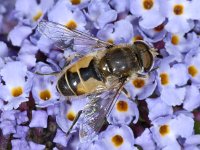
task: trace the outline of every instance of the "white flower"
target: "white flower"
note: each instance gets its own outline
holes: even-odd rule
[[[127,149],[125,150],[130,150],[134,148],[134,142],[135,142],[133,133],[131,129],[128,126],[124,125],[120,125],[116,126],[112,125],[109,125],[106,130],[99,135],[99,140],[103,142],[103,144],[101,144],[106,146],[106,149],[118,150],[122,150]]]
[[[190,52],[186,54],[185,59],[185,63],[187,68],[187,72],[189,76],[190,80],[191,78],[192,83],[197,84],[199,84],[200,82],[200,72],[199,74],[200,70],[200,51],[199,53],[200,48],[197,48],[190,51]]]
[[[175,59],[179,62],[183,61],[184,55],[184,54],[188,52],[192,49],[198,48],[200,41],[199,37],[193,32],[192,33],[188,33],[186,37],[184,33],[168,33],[168,34],[165,40],[165,45],[166,51],[167,51],[169,55],[171,55],[175,56]]]
[[[45,14],[52,6],[54,2],[53,0],[42,0],[39,5],[36,0],[17,0],[15,6],[16,13],[15,16],[20,20],[28,24],[32,24],[42,19]]]
[[[177,64],[172,65],[174,66],[169,66],[172,61],[173,63],[174,57],[167,57],[162,60],[159,66],[159,69],[157,69],[158,75],[157,74],[158,86],[161,95],[161,99],[167,104],[171,106],[180,105],[181,105],[184,99],[186,90],[185,87],[180,87],[182,86],[186,84],[187,84],[188,79],[187,70],[184,64],[181,63]],[[180,73],[181,71],[181,75]]]
[[[15,62],[8,62],[3,68],[0,72],[0,73],[5,84],[1,85],[0,86],[0,98],[9,103],[4,106],[5,111],[6,110],[9,109],[18,108],[21,103],[24,102],[28,101],[29,93],[31,89],[32,85],[32,75],[31,73],[27,71],[27,67],[21,62],[17,61]]]
[[[80,110],[82,110],[85,105],[87,101],[87,99],[71,99],[71,104],[69,104],[65,102],[60,103],[59,107],[59,111],[57,115],[56,116],[56,121],[60,128],[65,132],[66,132],[70,129],[69,128],[72,124],[76,116]]]
[[[139,111],[136,104],[132,101],[127,98],[128,97],[123,94],[120,94],[116,103],[112,110],[107,119],[108,122],[114,124],[129,124],[133,119],[134,121],[135,124],[138,120],[139,116]],[[136,118],[133,118],[134,117]]]
[[[180,149],[180,146],[177,140],[177,139],[180,135],[183,138],[187,138],[191,136],[193,132],[194,122],[195,121],[191,118],[182,114],[180,114],[180,115],[172,117],[171,116],[165,117],[161,117],[153,121],[153,125],[151,128],[151,129],[153,136],[154,139],[157,144],[158,147],[162,149],[162,148],[171,149]]]
[[[130,3],[130,9],[131,13],[139,17],[141,17],[140,22],[139,20],[139,25],[144,28],[149,29],[155,28],[156,27],[162,23],[165,19],[161,14],[160,12],[159,3],[157,0],[131,0]]]
[[[185,33],[192,29],[194,26],[194,24],[192,20],[190,19],[200,19],[199,14],[199,8],[196,7],[200,4],[198,0],[189,1],[187,0],[169,0],[167,1],[159,1],[160,3],[160,11],[162,14],[164,16],[168,18],[168,22],[165,27],[166,30],[173,33]]]
[[[74,29],[83,30],[81,31],[85,30],[85,28],[86,22],[85,17],[82,12],[78,9],[77,9],[73,11],[68,9],[68,7],[66,5],[65,1],[58,1],[56,4],[48,14],[48,19],[51,21],[53,21],[63,25],[70,29]]]

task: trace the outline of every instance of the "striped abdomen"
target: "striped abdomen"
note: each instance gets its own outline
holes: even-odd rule
[[[99,89],[102,88],[104,89],[105,88],[105,84],[104,84],[100,75],[96,67],[94,56],[90,55],[84,57],[74,64],[69,68],[66,71],[59,79],[57,84],[57,88],[61,94],[62,94],[65,96],[77,96],[94,92]]]

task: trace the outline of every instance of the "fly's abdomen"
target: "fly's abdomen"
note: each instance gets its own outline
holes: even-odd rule
[[[64,95],[67,96],[73,96],[77,95],[78,96],[80,95],[92,93],[96,91],[101,90],[106,88],[102,78],[98,71],[96,67],[94,56],[90,55],[84,57],[70,67],[63,75],[64,76],[66,81],[62,81],[63,77],[61,77],[58,81],[58,90]],[[64,83],[66,84],[64,85],[59,85],[59,84]]]

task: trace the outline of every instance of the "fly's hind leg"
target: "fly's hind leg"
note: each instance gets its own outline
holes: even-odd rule
[[[82,113],[82,110],[80,110],[77,114],[72,124],[66,134],[68,136],[73,128],[75,124],[76,124]]]

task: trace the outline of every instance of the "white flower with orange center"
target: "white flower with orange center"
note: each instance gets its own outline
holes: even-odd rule
[[[57,78],[54,76],[49,76],[35,75],[33,81],[32,95],[34,99],[36,106],[41,107],[46,107],[52,105],[53,105],[58,102],[60,95],[57,90],[56,87],[57,82]],[[47,73],[56,72],[50,66],[44,63],[40,62],[38,62],[35,68],[35,72],[43,73]]]
[[[67,6],[67,2],[65,1],[58,1],[56,4],[48,14],[48,19],[51,21],[56,22],[65,26],[67,26],[65,27],[72,30],[76,29],[84,31],[85,29],[86,22],[84,14],[78,9],[74,10],[75,11],[70,10]]]
[[[136,104],[132,101],[128,99],[126,95],[122,94],[120,94],[116,103],[112,110],[107,119],[108,122],[112,124],[130,124],[130,123],[133,119],[133,121],[135,124],[138,120],[139,116],[139,112]]]
[[[156,87],[157,83],[155,75],[155,73],[151,73],[151,74],[143,78],[144,77],[138,77],[133,79],[125,85],[126,90],[130,93],[130,95],[132,98],[133,99],[137,98],[136,97],[140,100],[142,100],[150,96],[154,91]]]
[[[158,73],[157,77],[158,83],[158,87],[160,94],[162,100],[167,104],[171,106],[173,106],[182,104],[183,101],[185,97],[186,88],[182,85],[188,84],[187,83],[188,80],[187,69],[184,64],[181,63],[172,65],[174,60],[174,57],[167,57],[163,59],[162,59],[160,63],[159,67],[157,71]]]
[[[179,62],[183,60],[184,56],[184,54],[192,49],[197,48],[199,46],[200,40],[196,33],[192,32],[193,33],[189,33],[186,35],[182,33],[175,33],[177,34],[168,33],[168,34],[165,40],[165,47],[168,54],[175,56],[175,59]]]
[[[161,14],[160,11],[159,2],[156,0],[131,0],[130,3],[130,12],[135,15],[142,18],[140,19],[139,24],[139,25],[144,28],[148,29],[152,29],[162,24],[165,19]]]
[[[185,63],[187,68],[187,72],[191,81],[195,84],[199,84],[200,82],[200,55],[199,51],[200,49],[198,48],[191,50],[185,57]]]
[[[101,132],[99,136],[99,140],[103,142],[102,145],[106,147],[106,149],[119,150],[127,149],[126,150],[134,149],[134,142],[135,142],[133,133],[131,129],[128,126],[124,125],[109,125],[105,131]]]
[[[69,129],[70,125],[71,126],[79,111],[82,110],[88,100],[86,99],[88,98],[83,99],[84,98],[80,99],[70,99],[70,103],[69,103],[65,101],[60,103],[59,106],[59,111],[57,115],[56,116],[56,121],[59,126],[62,130],[63,131],[66,133]],[[75,128],[76,127],[72,128],[75,129]],[[77,124],[76,125],[77,127]]]
[[[173,116],[161,117],[153,121],[153,126],[150,128],[153,135],[154,140],[159,148],[164,149],[162,148],[169,149],[181,149],[181,144],[180,146],[177,140],[180,136],[183,138],[187,138],[191,136],[193,133],[194,121],[192,118],[182,114],[181,114],[177,116]]]
[[[57,82],[55,78],[49,77],[47,77],[35,76],[32,90],[32,94],[36,104],[39,107],[46,107],[52,105],[53,105],[58,102],[59,98],[59,93],[57,91],[56,86]]]
[[[14,108],[17,109],[22,102],[24,102],[28,101],[29,93],[31,89],[32,85],[32,79],[33,75],[29,72],[28,72],[27,68],[22,62],[16,61],[14,62],[9,62],[4,66],[0,72],[0,74],[2,77],[2,82],[3,82],[0,86],[0,98],[8,103],[4,106],[5,111],[6,110],[9,110]]]
[[[163,16],[168,18],[168,22],[165,27],[166,30],[173,33],[184,33],[188,32],[192,27],[193,29],[194,24],[192,20],[193,19],[200,19],[199,12],[200,12],[199,8],[196,7],[200,5],[200,2],[197,0],[193,1],[183,0],[170,0],[166,1],[159,1],[160,3],[160,12],[161,12]]]
[[[39,3],[38,4],[36,0],[17,0],[15,5],[15,9],[17,13],[15,14],[19,20],[21,20],[27,23],[32,23],[37,22],[42,19],[46,12],[51,8],[54,3],[54,1],[52,0],[43,0]]]

